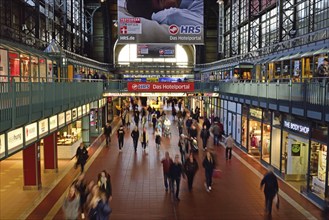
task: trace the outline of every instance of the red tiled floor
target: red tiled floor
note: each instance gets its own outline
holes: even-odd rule
[[[215,147],[214,151],[217,156],[218,167],[223,171],[220,179],[214,179],[213,190],[208,194],[204,188],[204,171],[201,165],[204,154],[201,150],[196,156],[200,167],[196,175],[193,191],[188,193],[186,180],[181,180],[180,202],[174,201],[171,194],[164,191],[162,169],[160,161],[164,155],[165,149],[169,151],[172,157],[178,152],[178,132],[176,126],[172,126],[172,138],[163,138],[160,153],[155,149],[154,138],[151,134],[148,154],[144,153],[140,146],[136,154],[134,153],[129,129],[126,133],[125,147],[122,153],[118,151],[116,138],[112,138],[112,142],[110,148],[103,148],[86,173],[86,180],[96,180],[97,174],[104,169],[108,170],[111,175],[113,194],[111,220],[128,220],[141,219],[145,220],[204,219],[268,219],[264,214],[264,199],[263,192],[259,189],[260,179],[234,156],[230,162],[225,160],[223,147]],[[49,211],[71,182],[70,173],[59,184],[58,189],[54,189],[44,200],[44,204],[36,208],[29,219],[37,219]],[[273,209],[272,219],[305,219],[307,218],[281,197],[279,210]],[[289,187],[280,181],[280,188],[316,217],[320,220],[320,210]],[[266,170],[257,162],[238,149],[233,151],[262,173]],[[63,214],[60,209],[53,219],[63,219]],[[210,147],[213,140],[209,140]]]

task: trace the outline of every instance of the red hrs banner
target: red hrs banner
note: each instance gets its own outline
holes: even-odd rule
[[[194,90],[194,82],[162,82],[164,83],[156,82],[128,82],[128,91],[131,92],[193,92]]]

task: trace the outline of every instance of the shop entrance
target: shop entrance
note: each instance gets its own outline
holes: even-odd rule
[[[283,152],[282,159],[282,171],[285,175],[285,180],[289,182],[292,186],[299,190],[306,185],[306,180],[308,164],[309,145],[307,139],[291,134],[286,131],[283,131],[283,135],[282,152]]]

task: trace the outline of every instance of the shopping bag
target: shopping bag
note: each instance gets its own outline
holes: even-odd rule
[[[279,196],[277,193],[274,198],[274,202],[277,209],[279,209]]]
[[[213,172],[213,178],[221,178],[221,170],[219,169],[214,169]]]

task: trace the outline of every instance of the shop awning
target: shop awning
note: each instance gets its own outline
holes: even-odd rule
[[[314,50],[312,50],[307,52],[306,52],[301,55],[302,58],[305,57],[313,56]]]
[[[329,48],[323,48],[319,50],[318,50],[313,53],[313,55],[326,54],[328,54],[329,52]]]

